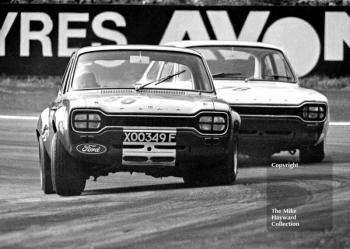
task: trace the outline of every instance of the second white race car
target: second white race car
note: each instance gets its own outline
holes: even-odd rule
[[[180,41],[167,44],[173,46],[191,48],[201,53],[206,59],[214,79],[214,83],[218,96],[230,104],[231,108],[239,113],[242,119],[240,134],[240,152],[259,158],[269,158],[272,154],[282,151],[289,151],[293,154],[298,148],[300,163],[305,163],[323,161],[325,154],[324,149],[329,117],[328,99],[323,95],[313,90],[300,87],[298,79],[295,75],[291,66],[282,50],[274,46],[257,42],[219,41]]]

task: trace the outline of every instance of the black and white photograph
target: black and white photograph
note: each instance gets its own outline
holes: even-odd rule
[[[29,0],[7,0],[0,3],[0,248],[9,249],[36,248],[101,249],[107,248],[161,249],[350,249],[350,0]]]

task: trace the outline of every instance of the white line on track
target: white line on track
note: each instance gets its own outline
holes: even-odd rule
[[[329,125],[334,126],[350,126],[350,122],[330,122]]]
[[[34,116],[22,116],[6,115],[0,115],[0,119],[15,120],[38,120],[38,117]]]
[[[0,115],[0,119],[15,120],[38,120],[38,117],[36,116],[26,116],[8,115]],[[330,122],[329,125],[334,126],[350,126],[350,122]]]

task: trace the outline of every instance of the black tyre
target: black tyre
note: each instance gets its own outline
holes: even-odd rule
[[[234,183],[237,177],[238,171],[238,145],[236,141],[233,147],[233,154],[228,155],[222,166],[217,169],[212,171],[210,176],[209,177],[209,183],[211,183],[210,180],[211,180],[213,184],[223,185],[227,185],[232,184]]]
[[[186,171],[183,176],[183,180],[185,185],[189,187],[196,186],[201,184],[201,180],[198,174],[197,170],[192,169],[187,171]],[[197,171],[197,175],[196,173]]]
[[[235,182],[238,172],[238,152],[237,143],[235,143],[233,153],[228,155],[226,159],[221,163],[223,164],[218,165],[214,168],[203,170],[200,169],[188,171],[183,177],[184,182],[187,186],[208,185],[227,185],[232,184]]]
[[[40,175],[41,185],[42,191],[46,194],[50,194],[55,193],[52,182],[51,175],[51,161],[47,152],[44,146],[41,135],[38,139],[39,143],[39,151],[40,171]]]
[[[57,134],[55,134],[52,141],[51,153],[52,157],[51,164],[52,178],[52,182],[57,194],[63,196],[67,196],[80,195],[85,188],[86,180],[85,176],[80,166],[76,161],[65,149],[61,142],[57,137]]]
[[[311,146],[302,148],[300,148],[299,159],[300,163],[305,163],[320,162],[324,159],[325,155],[324,148],[324,141],[322,141],[322,142],[315,146]]]

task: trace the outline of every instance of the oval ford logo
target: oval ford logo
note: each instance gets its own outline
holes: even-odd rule
[[[104,146],[99,144],[89,143],[85,143],[87,144],[80,144],[76,146],[76,148],[80,153],[89,154],[101,154],[106,152],[107,150],[108,149]]]

